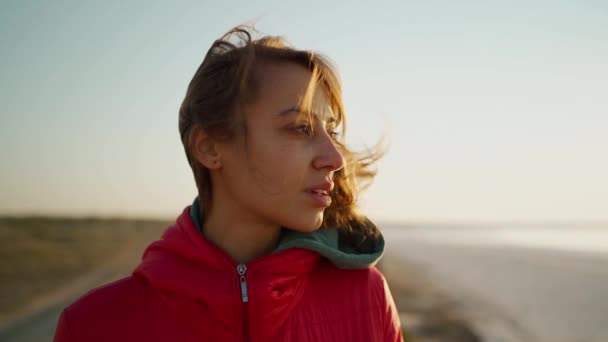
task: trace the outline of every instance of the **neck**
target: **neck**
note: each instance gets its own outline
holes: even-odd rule
[[[226,201],[218,194],[214,194],[213,206],[205,216],[199,213],[200,217],[206,217],[202,225],[202,232],[205,238],[217,246],[225,252],[238,263],[248,263],[256,259],[273,251],[276,247],[279,241],[281,230],[281,226],[264,221],[240,210],[236,210],[234,201]]]

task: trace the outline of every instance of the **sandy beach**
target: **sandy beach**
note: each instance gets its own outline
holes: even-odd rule
[[[457,302],[462,314],[472,325],[473,330],[487,341],[571,342],[576,341],[593,342],[608,341],[608,253],[592,252],[584,253],[552,248],[533,248],[507,244],[465,243],[444,240],[428,239],[398,231],[385,234],[389,241],[388,254],[398,261],[410,264],[443,293]]]

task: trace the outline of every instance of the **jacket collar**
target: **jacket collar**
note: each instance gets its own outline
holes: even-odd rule
[[[385,244],[383,236],[379,233],[379,238],[371,243],[371,247],[364,251],[356,248],[350,245],[340,238],[341,232],[339,228],[323,228],[312,232],[304,233],[283,228],[280,242],[272,254],[293,248],[301,248],[314,251],[331,261],[336,267],[344,269],[354,269],[367,268],[375,265],[382,256],[384,251]],[[200,211],[200,206],[198,197],[196,197],[190,207],[190,217],[197,231],[202,235],[202,226],[199,215]],[[373,223],[368,220],[367,223],[377,229]]]

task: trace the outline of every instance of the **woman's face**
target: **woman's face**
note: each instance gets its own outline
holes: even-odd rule
[[[323,220],[324,209],[331,203],[329,193],[333,187],[333,174],[344,166],[344,159],[334,142],[335,124],[329,101],[320,85],[316,89],[312,98],[311,115],[300,111],[312,74],[308,69],[295,63],[279,62],[261,66],[258,73],[259,86],[255,100],[244,108],[246,130],[242,137],[219,145],[222,166],[220,170],[221,183],[233,201],[236,210],[243,210],[245,216],[298,231],[311,231],[319,228]]]

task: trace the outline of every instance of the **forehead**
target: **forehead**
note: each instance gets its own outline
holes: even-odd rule
[[[320,84],[315,84],[312,79],[313,73],[304,66],[291,62],[275,62],[273,63],[265,63],[257,68],[256,77],[256,89],[253,103],[253,107],[266,113],[277,115],[290,109],[308,113],[313,113],[324,120],[328,120],[335,115],[331,109],[331,103],[326,93],[325,87]]]

